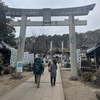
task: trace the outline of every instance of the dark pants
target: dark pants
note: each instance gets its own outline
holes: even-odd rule
[[[51,86],[53,86],[54,85],[55,87],[56,77],[51,77]]]
[[[37,88],[39,88],[40,85],[41,75],[36,75],[35,73],[34,77],[35,75],[35,84],[37,84]]]
[[[37,83],[36,73],[34,76],[35,80],[36,85]]]

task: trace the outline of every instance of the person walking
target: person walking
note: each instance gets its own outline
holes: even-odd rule
[[[42,59],[42,64],[45,70],[45,65],[43,60]],[[43,74],[44,73],[44,69],[42,73]]]
[[[57,69],[57,64],[56,60],[53,60],[53,62],[50,67],[51,67],[50,72],[50,74],[51,86],[55,86],[56,81],[56,77],[57,71],[56,73]]]
[[[51,69],[51,62],[49,62],[48,65],[48,70],[50,73]]]
[[[41,87],[40,86],[40,83],[41,75],[44,69],[42,62],[43,61],[39,58],[37,59],[35,59],[33,66],[33,73],[35,76],[35,83],[37,84],[37,88]]]
[[[2,71],[4,66],[3,63],[2,54],[0,52],[0,77],[2,75]]]

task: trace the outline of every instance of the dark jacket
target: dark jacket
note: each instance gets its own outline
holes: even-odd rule
[[[33,73],[37,75],[41,75],[44,69],[43,65],[41,60],[36,60],[33,65]],[[39,71],[37,73],[37,64],[39,67]]]

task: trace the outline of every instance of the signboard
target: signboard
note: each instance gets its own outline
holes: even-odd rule
[[[17,50],[13,48],[11,48],[11,53],[10,62],[10,66],[15,67],[16,66],[17,58]]]
[[[33,63],[34,61],[34,54],[29,54],[29,63]]]
[[[81,66],[81,53],[80,49],[77,49],[77,62],[79,65],[80,68]]]
[[[29,52],[24,52],[23,64],[33,63],[34,61],[34,54],[32,53],[33,54],[29,54]]]
[[[29,62],[29,52],[24,52],[24,55],[23,64],[28,64]]]
[[[23,63],[20,61],[18,61],[17,64],[17,72],[22,72],[23,67]]]

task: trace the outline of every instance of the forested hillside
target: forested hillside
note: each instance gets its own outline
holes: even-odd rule
[[[41,52],[45,52],[49,49],[50,45],[50,41],[53,41],[53,47],[61,47],[61,43],[63,40],[64,44],[64,47],[69,47],[69,34],[65,34],[61,35],[57,35],[51,36],[41,35],[37,37],[33,36],[29,37],[26,38],[26,42],[25,51],[33,52],[37,53],[38,51],[38,53]],[[100,29],[99,29],[92,31],[88,31],[85,33],[76,33],[76,42],[77,48],[81,48],[82,44],[84,43],[88,48],[93,47],[96,43],[100,42]]]

